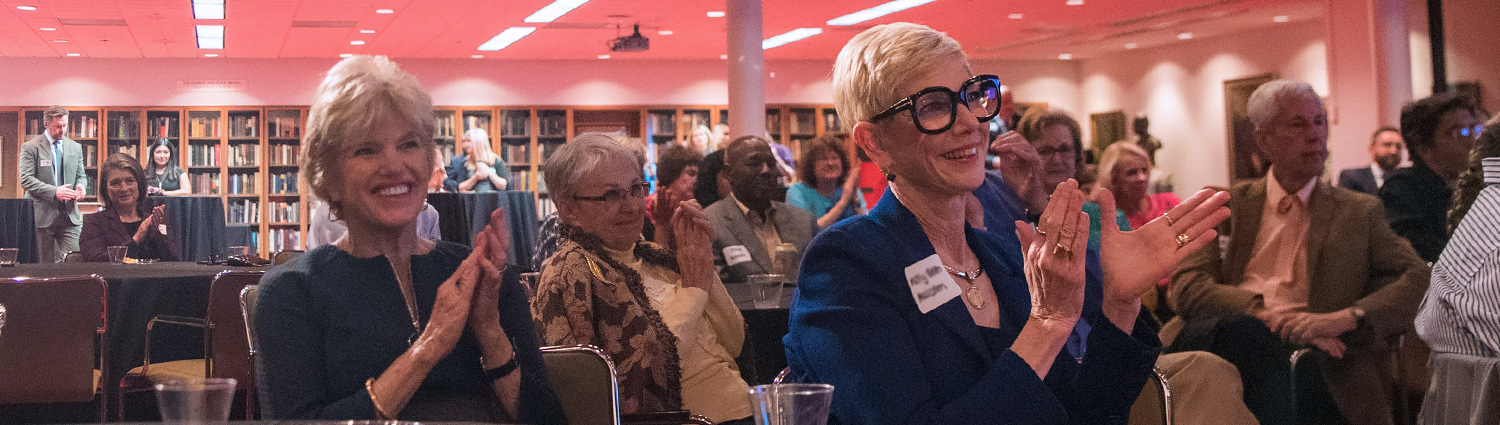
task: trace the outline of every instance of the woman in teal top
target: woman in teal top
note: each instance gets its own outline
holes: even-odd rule
[[[818,229],[825,228],[845,218],[865,214],[868,210],[855,185],[857,180],[851,172],[851,161],[843,143],[843,136],[828,134],[815,139],[804,145],[802,157],[798,162],[798,181],[788,189],[786,203],[809,211],[817,220]]]

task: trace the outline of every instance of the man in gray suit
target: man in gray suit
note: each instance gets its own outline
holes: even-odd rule
[[[78,250],[81,220],[76,201],[84,197],[87,178],[84,168],[82,149],[78,143],[64,136],[69,122],[68,111],[60,106],[50,106],[44,113],[44,133],[22,144],[19,168],[21,185],[33,201],[39,262],[60,262],[69,252]]]
[[[714,249],[715,263],[724,266],[720,275],[723,282],[743,282],[752,274],[772,273],[776,271],[773,249],[779,244],[789,244],[795,247],[797,255],[788,261],[800,261],[800,256],[814,234],[815,221],[808,211],[773,199],[778,191],[780,172],[770,145],[763,139],[753,136],[744,136],[731,142],[726,149],[724,174],[730,184],[732,194],[706,207],[705,212],[715,233]]]

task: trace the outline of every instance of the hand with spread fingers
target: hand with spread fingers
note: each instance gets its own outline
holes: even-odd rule
[[[1047,205],[1047,193],[1043,185],[1041,175],[1043,160],[1035,148],[1025,137],[1014,131],[1009,131],[997,137],[989,146],[989,151],[1000,157],[1002,165],[1000,169],[1003,179],[1027,202],[1027,207],[1033,211],[1043,210]]]
[[[712,246],[714,234],[702,207],[694,199],[679,202],[671,224],[676,241],[675,249],[683,285],[706,290],[713,281],[715,271],[713,263]]]
[[[1076,181],[1070,179],[1058,186],[1036,229],[1016,221],[1016,233],[1023,248],[1025,276],[1030,290],[1032,305],[1031,318],[1047,321],[1061,321],[1069,326],[1080,317],[1084,298],[1085,261],[1089,228],[1088,215],[1081,210],[1084,197]]]
[[[431,314],[420,335],[413,345],[413,355],[430,363],[435,363],[447,355],[454,347],[469,321],[474,295],[483,278],[483,271],[481,261],[483,257],[480,250],[476,250],[460,264],[457,270],[438,288]]]
[[[1229,194],[1205,189],[1200,191],[1163,215],[1132,231],[1122,231],[1114,220],[1101,220],[1102,227],[1100,249],[1100,257],[1104,280],[1105,312],[1122,330],[1129,332],[1139,308],[1140,296],[1168,274],[1183,258],[1205,246],[1216,241],[1217,233],[1214,227],[1230,216],[1230,210],[1224,206],[1229,200]],[[1107,189],[1100,189],[1095,196],[1103,211],[1116,211],[1113,194]]]

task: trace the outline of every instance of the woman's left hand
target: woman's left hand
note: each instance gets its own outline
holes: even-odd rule
[[[1106,301],[1123,302],[1138,302],[1140,296],[1168,274],[1186,256],[1217,240],[1214,227],[1229,217],[1231,211],[1223,206],[1229,201],[1229,194],[1206,189],[1198,192],[1165,214],[1132,231],[1121,231],[1117,222],[1112,219],[1102,219],[1100,253]],[[1116,207],[1112,193],[1107,189],[1096,190],[1096,198],[1106,217],[1112,217]]]
[[[679,203],[671,224],[676,241],[675,249],[683,285],[687,287],[696,287],[706,290],[713,280],[714,272],[712,248],[713,232],[701,206],[696,201],[690,199]]]
[[[138,243],[141,242],[152,232],[156,231],[159,224],[164,224],[164,215],[165,205],[160,205],[153,208],[151,213],[142,221],[133,239]]]
[[[503,210],[497,209],[491,214],[491,222],[478,236],[471,256],[478,256],[482,270],[482,277],[474,292],[468,322],[469,327],[480,337],[481,343],[500,342],[508,346],[509,342],[500,324],[499,303],[504,268],[507,264],[510,242]]]

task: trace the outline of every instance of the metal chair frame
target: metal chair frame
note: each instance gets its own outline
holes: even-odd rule
[[[92,365],[99,371],[107,370],[109,356],[105,350],[104,339],[107,331],[108,317],[107,298],[108,285],[104,278],[96,274],[91,274],[86,276],[79,276],[44,278],[22,278],[6,279],[13,283],[24,284],[37,284],[41,286],[55,285],[72,282],[96,282],[99,286],[100,301],[99,308],[99,321],[94,333],[94,343],[97,348],[93,352],[97,357]],[[98,401],[98,408],[99,419],[102,424],[107,418],[107,403],[104,390],[104,383],[96,378],[92,384],[94,396]],[[0,305],[0,327],[4,326],[5,318],[8,313],[3,305]],[[15,307],[14,302],[11,308]]]

